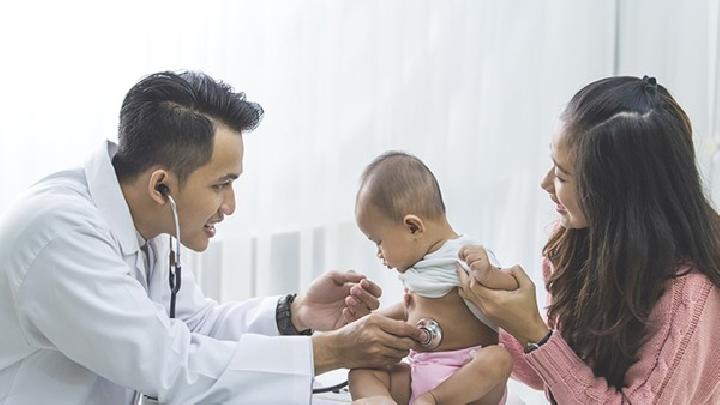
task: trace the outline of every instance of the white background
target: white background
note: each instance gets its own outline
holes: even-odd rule
[[[207,255],[192,258],[207,293],[223,301],[297,290],[327,268],[351,268],[364,272],[384,286],[384,305],[399,299],[401,290],[395,275],[374,259],[374,248],[355,227],[353,213],[356,188],[362,168],[385,149],[401,149],[420,156],[438,176],[453,227],[481,239],[506,264],[521,263],[540,284],[539,254],[553,219],[552,206],[537,184],[549,165],[548,146],[556,118],[573,93],[592,80],[615,74],[653,75],[674,94],[693,121],[698,158],[708,191],[720,194],[720,169],[713,165],[719,137],[718,1],[623,0],[405,1],[228,1],[2,2],[0,14],[0,214],[28,186],[50,171],[79,164],[106,138],[115,139],[118,112],[124,94],[141,76],[161,70],[199,69],[229,83],[263,106],[267,115],[258,130],[246,136],[245,172],[237,185],[238,213],[225,221]],[[539,397],[520,393],[530,404]]]

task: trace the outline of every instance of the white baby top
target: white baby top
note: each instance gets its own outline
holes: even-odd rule
[[[460,248],[465,245],[478,245],[477,241],[463,235],[457,238],[448,240],[436,251],[426,255],[412,267],[399,275],[400,280],[409,291],[426,298],[439,298],[445,295],[454,288],[460,286],[460,281],[455,269],[461,262],[458,256]],[[465,299],[465,303],[474,315],[484,323],[497,331],[497,326],[486,317],[472,302]],[[501,267],[492,252],[488,250],[489,261],[496,267]]]

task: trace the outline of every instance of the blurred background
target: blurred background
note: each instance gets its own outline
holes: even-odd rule
[[[538,182],[550,165],[548,144],[558,115],[573,93],[589,82],[610,75],[653,75],[675,96],[692,119],[698,160],[708,192],[716,203],[720,195],[720,53],[720,1],[622,0],[500,0],[228,1],[4,2],[0,6],[0,214],[28,186],[53,170],[79,165],[105,138],[115,140],[119,107],[126,91],[143,76],[161,70],[201,70],[229,84],[263,106],[267,114],[259,128],[246,136],[245,172],[237,184],[237,212],[223,223],[207,254],[192,256],[192,266],[207,294],[221,301],[294,291],[305,287],[315,276],[328,269],[353,269],[367,274],[384,288],[383,305],[395,303],[403,292],[396,276],[374,257],[375,248],[354,225],[354,199],[361,170],[377,155],[391,148],[408,151],[423,159],[438,177],[454,229],[474,236],[493,249],[503,264],[520,263],[540,283],[540,254],[554,217],[553,207]],[[526,403],[542,403],[541,395],[516,388]]]

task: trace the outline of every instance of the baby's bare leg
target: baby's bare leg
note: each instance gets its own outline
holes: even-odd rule
[[[400,405],[404,405],[408,404],[410,396],[410,370],[408,364],[398,364],[387,370],[381,369],[355,369],[350,371],[349,376],[349,381],[351,396],[353,400],[374,397],[391,397]]]
[[[375,396],[390,396],[390,374],[389,370],[379,369],[354,369],[349,372],[349,385],[351,396],[353,400]]]
[[[390,385],[392,398],[400,405],[407,405],[410,399],[411,393],[410,366],[407,364],[401,363],[394,366],[393,367],[390,372]]]
[[[437,387],[428,393],[437,404],[465,404],[469,403],[487,405],[491,404],[496,405],[501,400],[504,393],[506,382],[510,375],[512,367],[512,359],[507,350],[499,346],[489,346],[477,350],[473,359]]]

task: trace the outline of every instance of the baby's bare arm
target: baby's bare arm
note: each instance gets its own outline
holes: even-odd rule
[[[484,286],[492,289],[511,290],[515,290],[520,287],[517,281],[509,271],[509,269],[503,269],[492,267],[487,271],[485,272],[484,277],[478,277],[477,281]]]
[[[501,269],[494,266],[490,263],[486,249],[480,245],[466,245],[461,248],[458,255],[461,262],[460,265],[466,272],[474,274],[477,282],[488,288],[506,290],[515,290],[520,287],[517,281],[508,269]]]
[[[378,310],[378,313],[392,319],[407,321],[407,314],[405,304],[401,302],[385,308]]]

